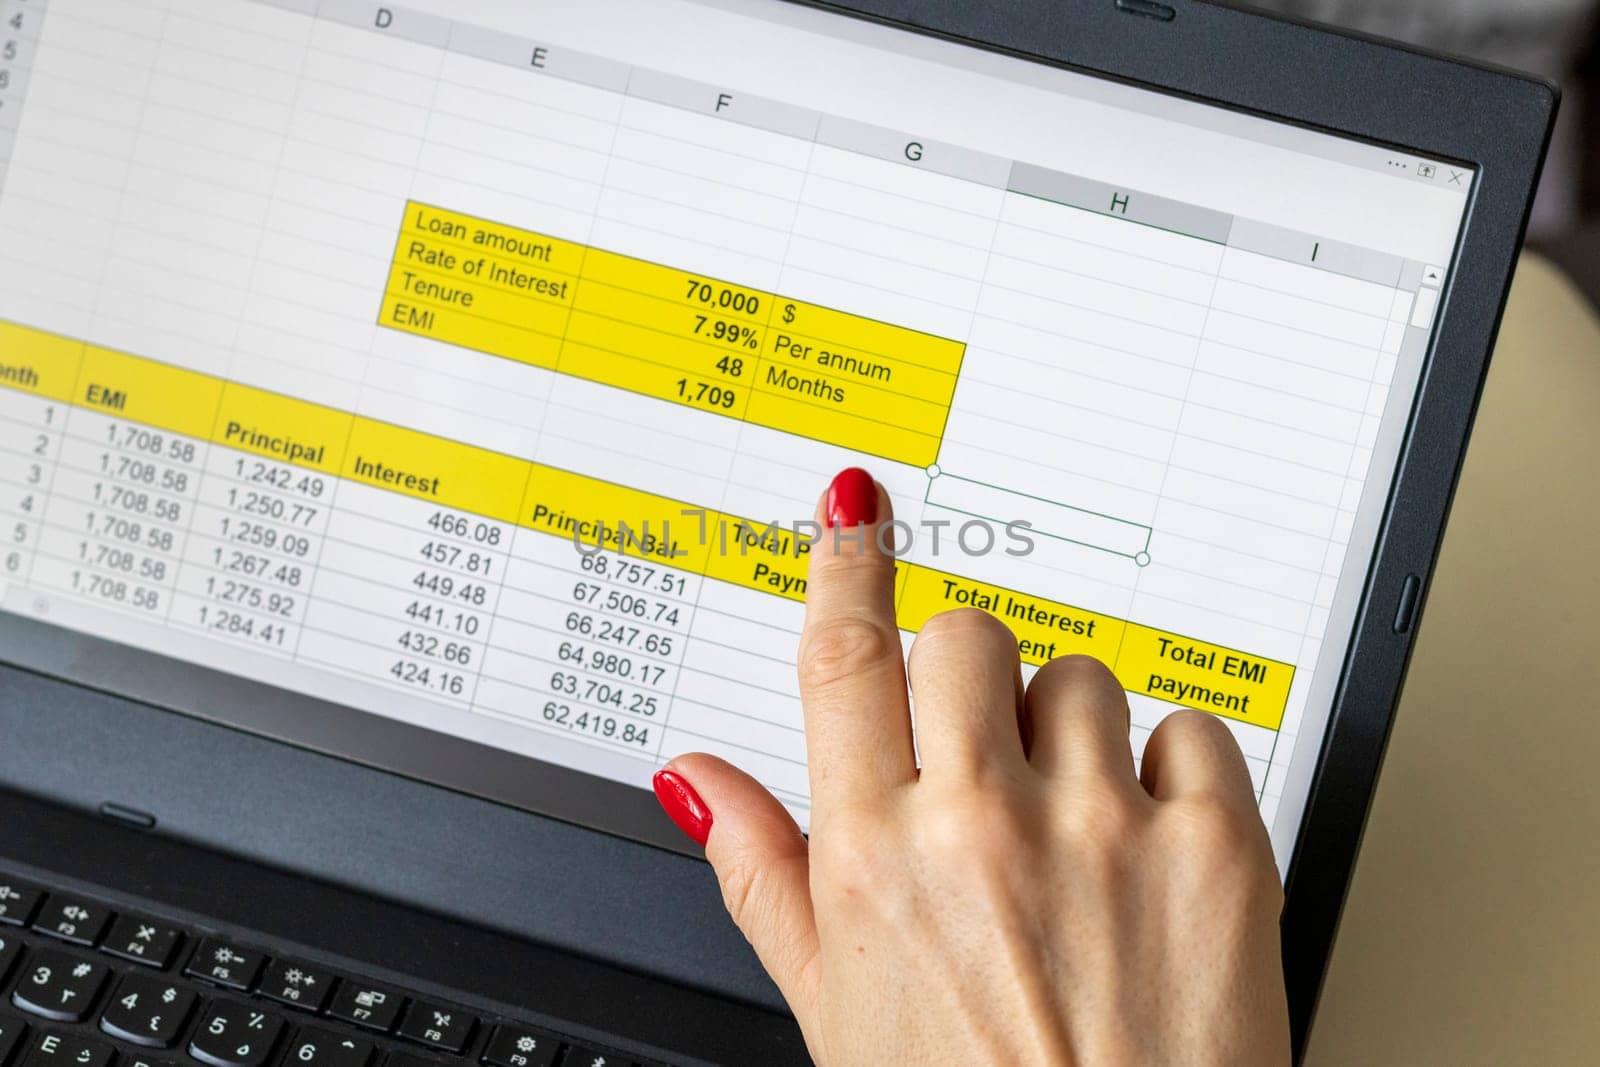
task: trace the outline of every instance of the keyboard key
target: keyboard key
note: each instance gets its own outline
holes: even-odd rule
[[[120,1061],[119,1067],[183,1067],[176,1061],[137,1054],[127,1056]]]
[[[23,1067],[108,1067],[116,1055],[112,1046],[104,1042],[71,1035],[46,1032],[36,1035],[29,1044],[26,1057],[22,1062]]]
[[[330,1016],[376,1031],[387,1032],[391,1030],[404,1004],[405,997],[397,991],[352,979],[347,979],[341,983],[328,1009]]]
[[[14,1016],[0,1015],[0,1066],[8,1063],[20,1043],[27,1025],[20,1019]]]
[[[0,879],[0,923],[11,925],[26,925],[45,896],[44,890],[23,882],[7,879]]]
[[[375,1051],[374,1043],[363,1039],[347,1037],[324,1030],[309,1027],[302,1029],[291,1044],[283,1060],[284,1067],[367,1067]]]
[[[213,1067],[262,1067],[267,1061],[285,1025],[281,1017],[244,1004],[216,1003],[211,1008],[191,1039],[188,1051],[193,1058]]]
[[[123,959],[161,969],[169,966],[182,939],[181,933],[173,927],[147,919],[124,914],[115,921],[102,946],[102,950]]]
[[[267,969],[258,989],[259,994],[280,1003],[314,1013],[319,1012],[326,1002],[334,984],[334,977],[324,970],[290,960],[276,960]]]
[[[80,1022],[88,1017],[94,1001],[110,972],[104,965],[83,961],[57,951],[41,950],[33,954],[13,990],[12,1001],[19,1008],[31,1014],[61,1022]]]
[[[201,942],[185,971],[189,975],[235,990],[248,990],[265,961],[265,955],[257,950],[245,948],[217,937],[208,937]]]
[[[103,905],[70,897],[54,896],[47,901],[33,922],[35,930],[78,945],[91,946],[95,944],[111,919],[112,912]]]
[[[577,1046],[570,1046],[562,1063],[564,1067],[631,1067],[630,1062],[621,1057],[612,1054],[599,1052]]]
[[[560,1039],[543,1032],[522,1027],[503,1025],[496,1029],[483,1054],[483,1062],[494,1067],[553,1067],[560,1049]]]
[[[20,938],[0,931],[0,984],[4,981],[20,955],[22,947]]]
[[[397,1031],[398,1035],[409,1040],[438,1049],[454,1053],[462,1053],[470,1041],[476,1027],[476,1019],[463,1010],[414,1001],[409,1007]]]
[[[109,1036],[135,1044],[153,1048],[170,1048],[176,1043],[198,999],[194,992],[153,976],[130,973],[119,983],[100,1020],[100,1027]]]

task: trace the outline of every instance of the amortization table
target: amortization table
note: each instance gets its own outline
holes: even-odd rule
[[[6,533],[0,575],[9,581],[427,697],[481,713],[659,759],[704,737],[743,746],[772,760],[765,776],[793,798],[806,795],[797,725],[735,699],[718,700],[720,648],[759,643],[750,626],[712,608],[721,590],[753,591],[797,603],[805,597],[805,538],[772,522],[736,516],[25,327],[0,323],[0,513]],[[1025,661],[1036,664],[1070,652],[1091,652],[1110,664],[1128,689],[1275,730],[1283,720],[1292,666],[921,565],[902,563],[897,574],[900,626],[913,633],[934,613],[963,604],[988,608],[1013,626]]]

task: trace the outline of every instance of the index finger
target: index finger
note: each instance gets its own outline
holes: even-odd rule
[[[896,787],[913,781],[916,774],[903,650],[894,607],[894,559],[892,555],[892,509],[887,493],[864,471],[852,468],[837,475],[816,510],[821,536],[811,547],[804,628],[799,646],[798,669],[804,715],[813,808],[821,814],[831,805],[869,803]]]

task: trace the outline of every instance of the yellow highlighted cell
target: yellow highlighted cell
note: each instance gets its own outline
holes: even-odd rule
[[[563,351],[561,370],[566,375],[623,388],[635,393],[734,418],[742,417],[750,395],[747,386],[723,382],[716,373],[699,374],[634,358],[608,350],[568,342]]]
[[[74,398],[77,405],[114,417],[124,418],[186,436],[208,440],[222,387],[221,380],[180,368],[90,345],[85,348]]]
[[[1292,666],[1130,622],[1114,667],[1119,680],[1127,690],[1273,730],[1280,728],[1294,671]]]
[[[442,308],[404,296],[388,295],[383,304],[379,323],[391,328],[548,369],[556,368],[561,346],[561,337],[513,326],[460,311]]]
[[[623,324],[631,324],[644,332],[639,343],[647,345],[661,342],[662,336],[695,343],[744,359],[752,366],[761,353],[762,328],[732,315],[724,315],[712,309],[704,309],[599,283],[585,276],[574,303],[576,311]]]
[[[231,382],[224,385],[210,439],[217,444],[283,462],[336,475],[342,470],[345,447],[356,418],[348,413]]]
[[[755,376],[756,354],[697,341],[690,335],[669,333],[577,309],[572,314],[566,333],[567,342],[604,348],[617,353],[704,374],[714,374],[732,383],[751,380]]]
[[[65,403],[73,398],[85,347],[82,342],[11,323],[0,322],[0,385]]]
[[[703,573],[707,546],[700,541],[697,518],[684,514],[689,505],[663,497],[555,468],[533,463],[523,499],[519,522],[531,529],[563,538],[591,550],[598,548],[652,560],[696,573]]]
[[[591,247],[583,265],[582,282],[592,281],[704,310],[708,313],[732,317],[746,322],[765,323],[775,298],[770,294],[756,288],[743,286]]]
[[[792,529],[748,520],[727,514],[711,513],[706,521],[710,550],[704,573],[708,577],[800,602],[805,598],[810,548]]]
[[[826,409],[810,400],[798,400],[791,396],[757,389],[751,396],[745,415],[746,421],[916,466],[925,466],[937,460],[942,426],[919,430],[870,419],[844,411]]]
[[[1017,635],[1022,660],[1037,666],[1062,655],[1089,654],[1109,664],[1114,660],[1126,625],[1125,621],[915,564],[900,564],[907,573],[899,608],[899,623],[904,630],[920,630],[935,614],[968,606],[990,612],[1005,623]]]
[[[772,331],[788,331],[817,343],[827,344],[835,347],[891,356],[951,375],[958,374],[966,347],[959,342],[811,304],[779,298],[771,323]]]
[[[942,413],[948,410],[957,380],[957,375],[935,370],[891,356],[862,352],[773,329],[768,331],[763,363],[765,367],[783,368],[799,376],[821,376],[843,388],[858,386],[921,399],[937,406]]]
[[[506,522],[517,522],[528,466],[525,461],[409,429],[358,417],[350,433],[341,475],[352,480]]]
[[[587,250],[583,245],[567,242],[542,234],[412,201],[407,204],[405,220],[400,237],[401,243],[410,235],[416,235],[482,255],[493,255],[529,270],[545,268],[573,276],[579,273]]]
[[[414,303],[433,309],[452,310],[523,330],[529,330],[559,338],[565,328],[569,309],[562,304],[515,295],[490,286],[465,281],[433,272],[400,266],[392,271],[385,294],[393,304]]]
[[[752,383],[755,390],[809,403],[824,414],[837,412],[923,433],[936,438],[941,436],[947,412],[947,406],[824,375],[798,373],[784,366],[766,360]]]
[[[395,268],[415,271],[441,279],[448,279],[529,299],[565,305],[570,303],[575,290],[573,277],[553,270],[528,267],[503,257],[476,253],[461,249],[451,243],[411,236],[399,240],[393,262]]]

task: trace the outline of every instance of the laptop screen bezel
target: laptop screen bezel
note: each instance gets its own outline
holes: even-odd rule
[[[723,913],[704,864],[680,854],[684,848],[639,790],[373,718],[364,714],[11,616],[0,616],[0,660],[27,664],[27,670],[0,666],[0,784],[91,809],[108,802],[153,813],[160,830],[430,907],[474,921],[760,1004],[779,1002]],[[839,13],[1465,163],[1479,171],[1396,475],[1286,885],[1284,952],[1297,1050],[1303,1048],[1417,625],[1397,633],[1394,612],[1409,579],[1426,591],[1554,114],[1556,93],[1544,83],[1288,21],[1203,3],[1174,2],[1169,22],[1130,14],[1108,0],[1066,0],[1053,4],[972,5],[950,0],[862,0],[839,5],[789,0]],[[673,900],[671,923],[573,922],[572,909],[581,897],[625,905],[640,884]],[[399,819],[419,838],[453,841],[448,861],[399,868],[373,832]],[[567,824],[604,809],[631,841]],[[474,797],[428,784],[427,779],[475,782]]]

